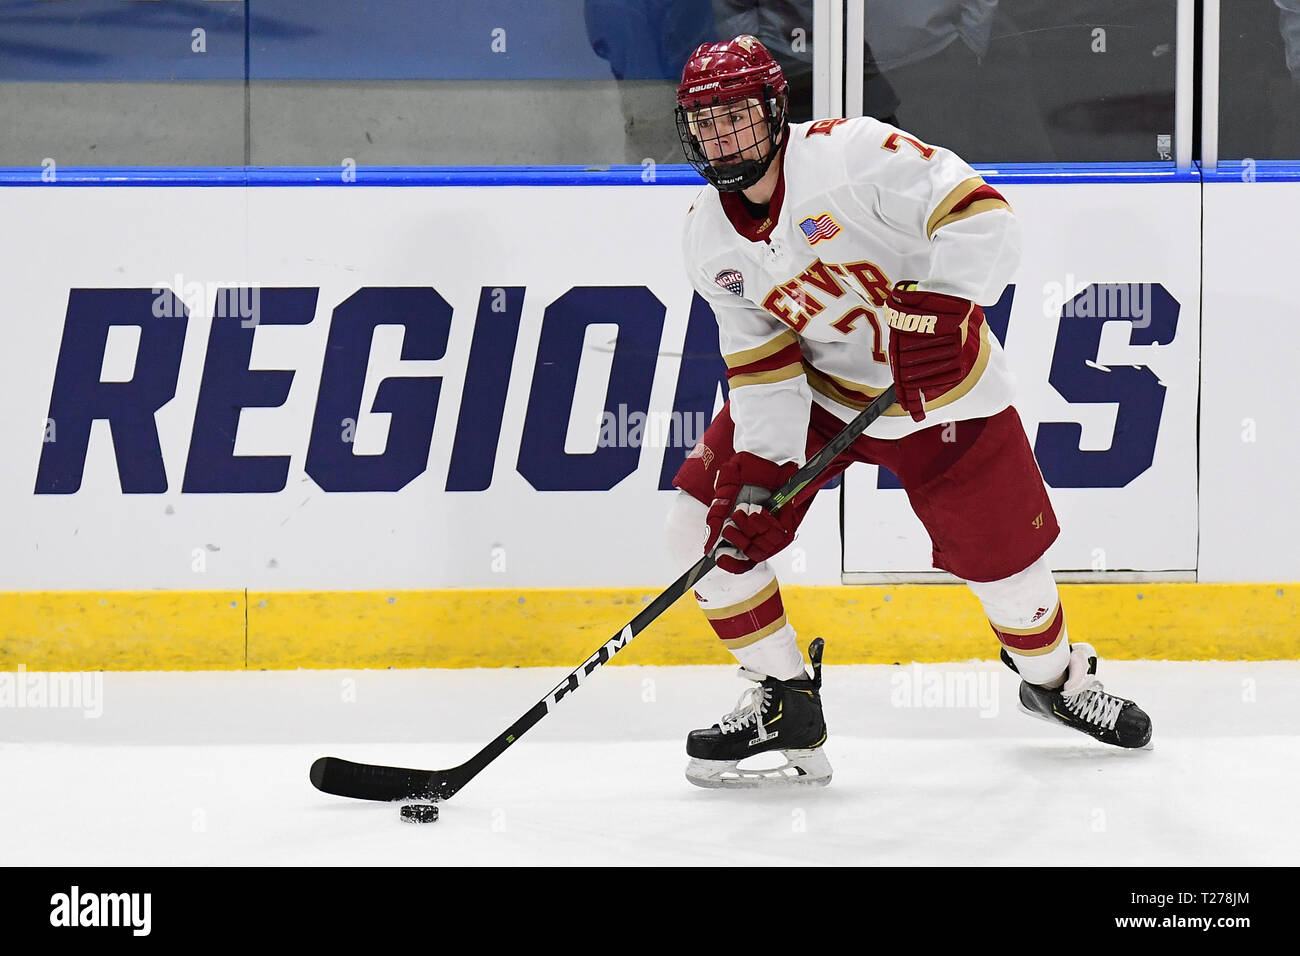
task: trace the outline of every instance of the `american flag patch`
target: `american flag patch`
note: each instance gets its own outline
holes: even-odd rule
[[[809,217],[800,222],[800,227],[811,245],[815,245],[819,241],[830,239],[837,235],[842,230],[828,213],[823,213],[816,217]]]
[[[737,270],[731,269],[727,269],[718,273],[715,277],[715,282],[721,287],[738,296],[743,296],[743,275]]]

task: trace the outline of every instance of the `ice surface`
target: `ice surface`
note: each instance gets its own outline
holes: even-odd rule
[[[459,765],[562,679],[562,669],[103,674],[103,716],[91,720],[73,708],[0,707],[0,805],[6,865],[289,864],[866,864],[1251,865],[1300,863],[1300,827],[1293,809],[1300,775],[1300,662],[1175,663],[1102,661],[1107,689],[1136,698],[1153,717],[1155,750],[1123,752],[1027,717],[1014,708],[1016,680],[997,663],[827,667],[824,692],[835,778],[830,787],[773,793],[705,791],[683,779],[685,732],[718,719],[747,687],[726,668],[606,667],[442,808],[440,822],[421,826],[401,822],[396,805],[359,803],[319,793],[308,784],[307,769],[318,755],[431,768]],[[982,701],[940,692],[944,675],[995,694]]]

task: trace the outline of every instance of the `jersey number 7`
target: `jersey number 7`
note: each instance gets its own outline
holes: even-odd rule
[[[909,136],[896,132],[891,132],[881,144],[882,149],[893,152],[898,152],[900,141],[904,141],[916,149],[925,160],[930,160],[936,151],[935,147],[928,146]]]

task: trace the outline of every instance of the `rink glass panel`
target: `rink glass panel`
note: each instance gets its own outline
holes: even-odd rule
[[[0,166],[115,166],[238,165],[245,162],[245,5],[241,3],[127,2],[120,0],[0,3],[0,129]]]
[[[1176,0],[999,0],[956,0],[919,3],[914,0],[866,0],[865,32],[867,45],[864,112],[879,116],[880,105],[894,102],[897,124],[923,139],[950,147],[971,162],[1099,162],[1172,160],[1175,104]]]
[[[773,53],[790,72],[794,118],[811,118],[812,1],[783,4],[781,22],[708,0],[552,0],[523,4],[508,0],[467,3],[457,0],[388,0],[379,17],[376,6],[333,0],[308,13],[292,0],[256,0],[250,6],[250,148],[253,164],[330,165],[351,157],[358,165],[592,165],[684,162],[673,117],[676,88],[688,56],[698,45],[749,31],[774,45]],[[301,22],[303,30],[275,31],[271,24]]]
[[[0,117],[8,133],[0,149],[0,165],[36,165],[49,156],[64,165],[528,165],[681,162],[672,116],[675,87],[688,54],[700,43],[749,32],[762,40],[787,71],[794,122],[813,118],[813,0],[475,0],[255,0],[232,2],[65,0],[0,7]],[[1147,161],[1173,158],[1175,0],[865,0],[864,111],[957,151],[971,162]],[[1277,19],[1300,0],[1242,0],[1224,5],[1226,156],[1236,135],[1280,136],[1261,116],[1279,116],[1290,92]],[[1253,75],[1280,65],[1275,92],[1251,98]],[[1236,57],[1232,38],[1254,36],[1249,30],[1271,33],[1258,59],[1248,41]],[[1238,88],[1249,103],[1233,106]]]
[[[1219,154],[1220,159],[1300,159],[1300,0],[1224,0],[1220,11]]]
[[[252,0],[241,2],[68,0],[58,3],[23,3],[0,6],[0,120],[8,133],[0,145],[0,166],[38,166],[48,157],[61,166],[400,165],[526,165],[682,162],[673,119],[676,86],[688,55],[699,43],[723,38],[713,15],[718,7],[726,30],[750,30],[775,43],[774,54],[789,68],[795,119],[811,117],[811,1],[789,4],[779,24],[751,23],[747,13],[705,0],[474,0]]]

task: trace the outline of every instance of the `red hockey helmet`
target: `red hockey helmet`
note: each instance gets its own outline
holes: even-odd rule
[[[781,67],[757,38],[743,34],[729,41],[700,44],[686,63],[677,97],[676,119],[679,134],[688,162],[709,182],[722,191],[740,191],[754,184],[767,172],[787,125],[787,83]],[[729,111],[719,108],[736,105],[758,106],[763,118],[755,123],[750,115],[752,111]]]

